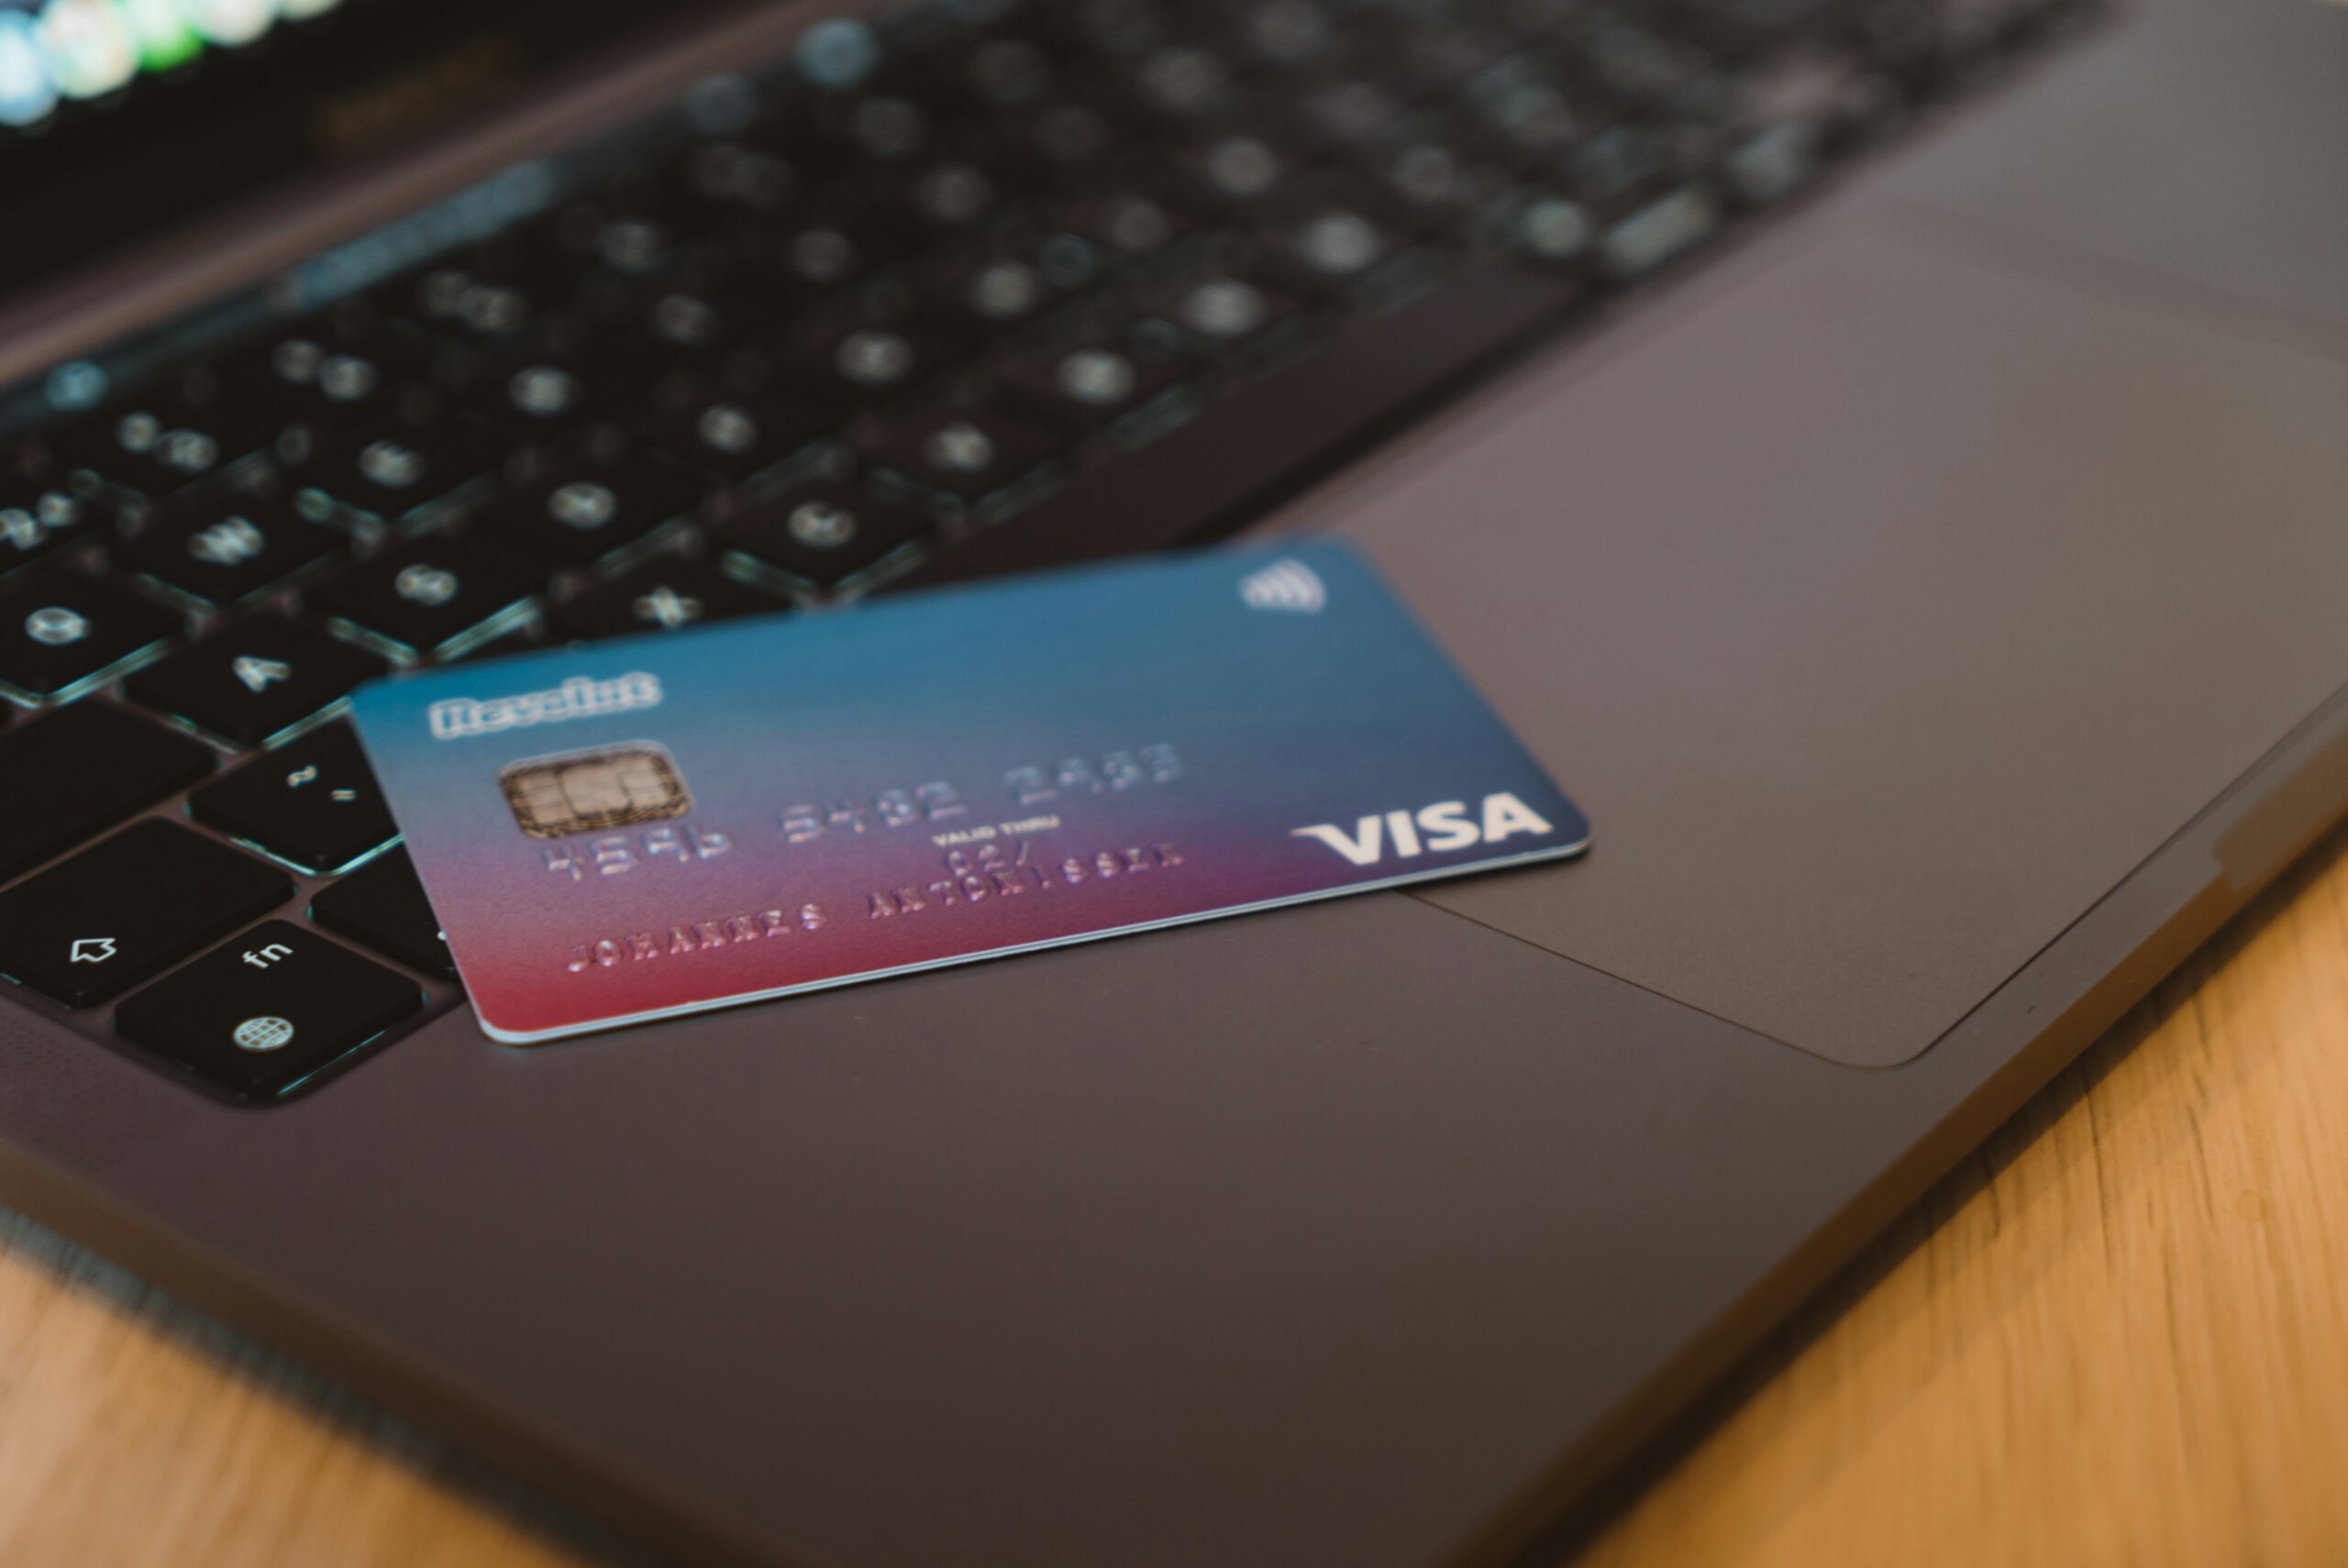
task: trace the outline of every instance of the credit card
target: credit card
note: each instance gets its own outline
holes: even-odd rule
[[[1340,543],[1306,542],[1095,569],[460,666],[372,684],[354,699],[356,723],[485,1032],[516,1044],[948,965],[1578,853],[1588,823],[1360,558]]]

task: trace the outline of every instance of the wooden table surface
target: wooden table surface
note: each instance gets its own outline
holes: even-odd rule
[[[1577,1560],[1591,1568],[1657,1564],[2346,1564],[2348,1551],[2348,836],[2321,848],[1941,1185],[1700,1411]],[[21,1220],[0,1220],[0,1564],[142,1566],[606,1564],[633,1555],[601,1534],[499,1484],[434,1443]]]

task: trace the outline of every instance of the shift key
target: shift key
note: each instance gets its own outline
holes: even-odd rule
[[[291,879],[265,864],[169,821],[145,820],[0,894],[0,971],[72,1007],[90,1006],[119,994],[227,932],[284,901],[294,892]]]

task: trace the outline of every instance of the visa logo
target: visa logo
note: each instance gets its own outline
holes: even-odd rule
[[[1357,867],[1373,866],[1391,856],[1403,858],[1496,844],[1516,834],[1545,834],[1554,832],[1552,824],[1509,792],[1485,796],[1479,817],[1464,801],[1436,802],[1415,812],[1397,811],[1360,817],[1351,833],[1335,824],[1319,824],[1291,830],[1293,836],[1315,838]]]

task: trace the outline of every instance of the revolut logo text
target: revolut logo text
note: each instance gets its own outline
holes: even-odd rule
[[[1317,840],[1357,867],[1377,865],[1390,856],[1399,859],[1497,844],[1517,834],[1545,835],[1554,831],[1552,824],[1509,792],[1486,795],[1477,814],[1466,801],[1449,801],[1423,807],[1415,812],[1401,810],[1362,816],[1350,832],[1335,824],[1318,824],[1291,830],[1292,835]]]
[[[436,739],[445,740],[656,707],[664,696],[658,678],[646,672],[633,672],[603,682],[583,677],[570,678],[554,689],[488,700],[451,699],[433,703],[428,711],[430,731]]]

